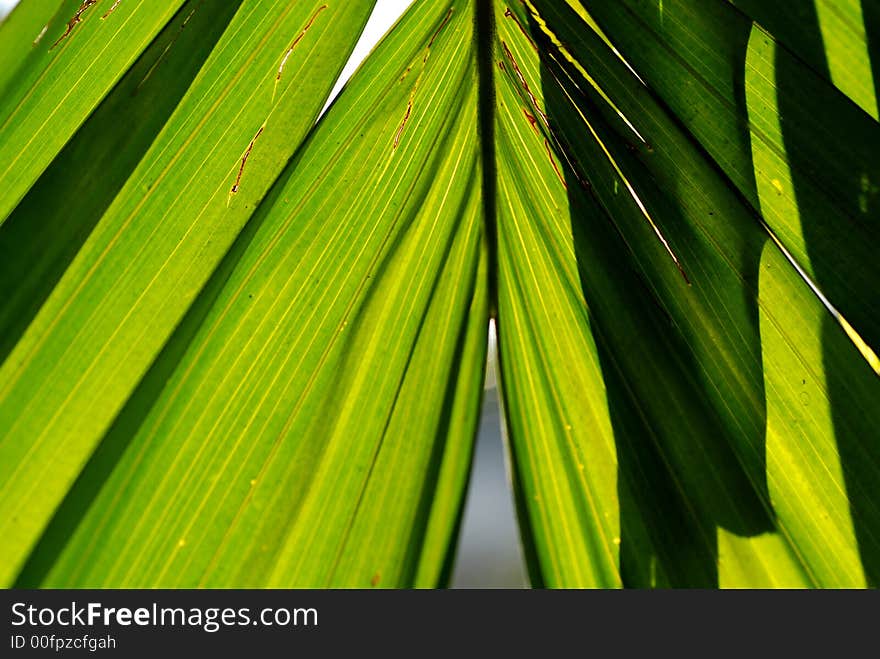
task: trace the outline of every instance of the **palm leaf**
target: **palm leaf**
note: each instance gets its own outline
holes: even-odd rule
[[[64,2],[48,20],[46,33],[40,38],[30,15],[22,21],[39,40],[35,46],[15,43],[19,55],[30,52],[32,56],[12,68],[17,82],[0,106],[4,139],[0,148],[1,176],[4,183],[4,194],[0,203],[0,223],[6,219],[11,211],[85,119],[183,4],[183,0],[168,1],[159,6],[146,2],[134,3],[123,12],[100,16],[94,0],[85,0],[80,3]]]
[[[106,479],[107,484],[89,504],[73,536],[40,583],[58,586],[126,584],[180,586],[236,584],[260,586],[436,583],[469,463],[485,355],[486,289],[481,253],[476,135],[461,128],[473,123],[473,59],[454,56],[456,50],[469,47],[467,12],[458,12],[427,49],[448,11],[425,5],[380,50],[328,116],[267,199],[196,307],[207,309],[191,336],[172,338],[182,354],[159,358],[161,390],[138,393],[111,430],[111,441],[127,443],[109,475],[106,462],[97,460],[81,486]],[[355,204],[345,194],[355,180],[362,193]],[[441,115],[430,111],[435,93],[438,107],[461,109]],[[328,290],[337,291],[332,304],[322,303]],[[364,109],[357,124],[349,121],[358,108]],[[423,566],[422,553],[436,554]]]
[[[540,57],[508,17],[499,29],[526,80],[543,79],[543,91],[529,109],[520,76],[508,77],[521,93],[510,105],[511,122],[524,135],[532,128],[523,111],[549,116],[541,136],[532,131],[531,154],[544,139],[557,148],[529,169],[525,147],[511,167],[558,197],[510,214],[524,223],[556,227],[559,235],[542,239],[568,286],[553,297],[546,293],[548,276],[536,277],[543,293],[520,292],[520,305],[530,306],[543,297],[544,316],[529,314],[544,330],[540,343],[554,335],[565,349],[533,347],[506,356],[504,294],[498,300],[502,365],[514,370],[525,357],[548,356],[522,370],[545,371],[550,391],[558,390],[557,417],[545,420],[542,433],[533,426],[555,406],[543,400],[511,426],[514,444],[524,456],[517,464],[534,466],[538,442],[560,447],[561,456],[524,486],[532,518],[542,514],[564,525],[578,515],[547,514],[543,507],[565,505],[548,484],[568,479],[573,506],[582,501],[582,528],[606,524],[605,549],[624,582],[642,585],[863,585],[862,555],[877,555],[872,535],[857,533],[875,526],[876,513],[866,494],[877,477],[876,447],[870,428],[879,386],[871,368],[771,238],[772,234],[717,166],[665,110],[659,100],[565,3],[533,3],[532,29]],[[601,423],[579,420],[586,409],[602,411],[601,400],[584,405],[574,392],[588,388],[602,393],[604,379],[607,410]],[[591,478],[588,460],[614,461],[619,465],[617,486]],[[562,561],[550,571],[554,583],[580,582],[586,569]],[[831,418],[830,388],[843,385],[850,410],[844,420]],[[572,356],[591,344],[590,375],[576,373]],[[557,322],[580,308],[582,330],[571,337],[574,322]],[[690,286],[655,231],[658,227],[690,280]],[[567,547],[558,529],[547,543],[554,548]],[[608,569],[588,584],[603,584],[617,575]],[[560,181],[556,170],[568,165],[567,181]],[[822,360],[833,359],[836,368],[826,373]],[[572,471],[570,465],[585,465],[586,477]],[[540,234],[524,242],[534,252]],[[518,397],[507,410],[523,410]],[[596,436],[605,435],[604,458]],[[521,286],[525,278],[519,273],[510,277]],[[854,464],[840,463],[850,450]],[[553,367],[558,354],[567,368]]]
[[[370,57],[315,128],[318,112],[373,3],[190,2],[163,13],[120,3],[102,23],[100,6],[53,50],[24,52],[22,36],[1,48],[0,106],[11,129],[0,148],[23,165],[4,174],[0,327],[0,490],[3,580],[21,586],[435,586],[448,576],[477,424],[489,317],[498,324],[502,391],[519,513],[533,584],[549,586],[865,586],[880,580],[880,513],[871,495],[880,475],[877,265],[871,251],[876,232],[877,145],[873,3],[819,1],[775,8],[743,0],[562,0],[417,2]],[[70,85],[62,121],[55,121],[57,72],[71,73],[85,54],[109,43],[125,49],[106,73]],[[8,35],[63,23],[52,3],[31,2],[0,27]],[[103,33],[112,18],[129,27]]]
[[[247,220],[314,121],[354,41],[350,34],[365,23],[371,3],[360,2],[330,9],[311,28],[286,63],[277,93],[275,87],[280,60],[322,4],[242,3],[184,96],[136,167],[82,243],[76,255],[8,355],[0,373],[0,502],[4,510],[2,562],[5,580],[14,575],[65,494]],[[253,149],[238,195],[229,194],[254,135],[264,126],[259,150]],[[87,33],[85,20],[67,47],[79,49],[100,38],[97,25]],[[154,15],[144,3],[135,7],[119,6],[112,17]],[[198,42],[202,35],[185,29],[167,52]],[[113,125],[103,127],[102,139],[113,139],[114,130],[124,135],[129,128],[116,117]],[[4,180],[4,190],[17,189],[17,175]],[[151,68],[167,51],[157,48],[149,62]],[[76,49],[59,65],[74,66]],[[66,177],[78,178],[79,172],[65,170]],[[131,94],[130,88],[114,90],[119,95]]]

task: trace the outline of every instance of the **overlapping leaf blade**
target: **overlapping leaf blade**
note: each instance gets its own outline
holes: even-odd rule
[[[59,3],[58,12],[50,17],[47,26],[52,28],[34,45],[11,55],[25,61],[24,65],[12,67],[19,79],[8,89],[0,103],[0,131],[3,135],[0,151],[0,184],[4,192],[0,199],[0,225],[4,222],[14,207],[92,111],[180,8],[185,0],[175,0],[159,3],[137,0],[106,16],[100,2]],[[57,15],[72,8],[70,15],[58,20]]]
[[[373,3],[355,2],[328,7],[320,3],[288,3],[244,2],[179,106],[87,239],[0,369],[0,503],[4,509],[2,561],[4,580],[13,577],[65,493],[261,199],[311,127]],[[90,43],[85,32],[69,43],[71,49]],[[57,60],[60,67],[79,51],[72,50]],[[125,131],[124,123],[106,129]],[[259,145],[253,140],[262,127]]]
[[[489,309],[497,309],[502,382],[519,508],[534,584],[555,586],[860,586],[880,580],[880,512],[871,494],[880,476],[876,347],[880,320],[874,297],[878,128],[869,68],[875,3],[799,3],[792,14],[745,0],[558,0],[425,2],[419,2],[372,57],[302,148],[297,149],[342,61],[370,3],[244,3],[193,84],[188,83],[209,48],[185,48],[178,71],[150,66],[150,52],[179,47],[173,22],[76,135],[2,229],[0,245],[9,252],[30,237],[2,275],[10,294],[0,317],[6,360],[0,373],[0,502],[7,511],[1,557],[18,586],[430,586],[444,582],[475,434]],[[64,173],[81,168],[95,178],[123,131],[100,128],[120,108],[139,108],[127,94],[149,64],[144,93],[168,86],[170,97],[120,153],[130,170],[95,185]],[[40,242],[21,227],[44,207],[57,226],[66,202],[43,197],[62,189],[79,224],[58,236],[18,291],[11,282]],[[38,81],[67,55],[13,59],[8,80]],[[44,497],[30,496],[38,479],[49,484]],[[862,63],[843,72],[847,57]]]
[[[611,38],[621,53],[707,151],[830,300],[839,309],[875,353],[880,342],[880,318],[875,295],[880,268],[873,252],[880,226],[877,222],[880,184],[880,124],[845,97],[824,78],[776,42],[773,36],[727,2],[687,0],[672,3],[593,0],[583,4]],[[820,26],[800,21],[794,29],[815,39]],[[871,73],[862,68],[862,77]]]
[[[63,2],[59,0],[33,0],[18,3],[9,14],[0,23],[0,96],[2,107],[9,108],[15,98],[21,98],[27,91],[40,72],[58,52],[47,48],[37,48],[52,27],[56,27],[63,22],[62,15],[75,11],[74,0]]]
[[[877,60],[879,53],[875,33],[880,24],[880,4],[872,0],[800,0],[784,3],[770,3],[759,0],[729,0],[810,66],[818,74],[824,76],[873,118],[878,119],[877,81],[880,77]]]
[[[56,158],[16,208],[0,232],[0,362],[6,357],[21,337],[95,226],[126,182],[192,83],[238,6],[226,0],[188,0],[176,17],[166,27]],[[123,124],[118,123],[122,115],[128,120]]]
[[[442,578],[468,472],[485,362],[487,297],[480,186],[479,140],[475,130],[477,85],[470,10],[464,1],[444,8],[429,3],[410,15],[347,89],[260,209],[162,357],[117,420],[102,449],[84,471],[19,583],[52,585],[363,586],[435,585]]]
[[[510,212],[498,216],[520,235],[532,223],[531,238],[509,248],[505,272],[505,230],[500,228],[499,335],[507,404],[525,508],[546,582],[606,584],[619,566],[622,582],[631,585],[860,585],[875,578],[877,514],[866,492],[878,478],[874,412],[880,393],[876,376],[846,335],[774,244],[753,211],[677,122],[566,2],[533,2],[530,44],[523,34],[528,14],[516,9],[500,17],[499,33],[513,56],[502,63],[517,70],[501,79],[519,89],[498,110],[522,140],[505,169],[503,145],[499,150],[499,188],[509,179]],[[560,547],[571,547],[580,530],[581,542],[605,542],[605,551],[571,551],[571,561],[559,560]],[[652,223],[679,259],[692,285],[687,284]],[[558,501],[566,493],[550,485],[567,482],[571,501]],[[526,389],[523,374],[544,379]],[[608,481],[609,463],[617,465],[617,482]],[[549,292],[547,282],[556,279],[560,288]],[[584,477],[572,465],[584,465]]]

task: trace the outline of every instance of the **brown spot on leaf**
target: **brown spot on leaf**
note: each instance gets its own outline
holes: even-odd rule
[[[545,138],[544,140],[545,148],[552,164],[555,172],[563,187],[567,190],[568,187],[564,178],[561,173],[554,157],[552,149],[549,140]]]
[[[509,7],[507,7],[504,16],[513,20],[517,25],[522,33],[526,38],[529,42],[534,50],[538,53],[538,49],[530,34],[529,33]]]
[[[394,151],[398,147],[408,121],[412,113],[416,97],[426,66],[431,54],[431,49],[436,40],[444,28],[449,22],[453,14],[454,9],[450,7],[429,41],[425,47],[424,54],[422,57],[418,76],[412,87],[404,116],[395,134],[393,145]],[[409,65],[399,80],[402,82],[408,76],[414,66]]]
[[[240,184],[247,161],[255,143],[262,133],[265,127],[265,124],[260,127],[256,134],[251,141],[242,158],[240,166],[236,180],[230,191],[230,194],[234,194],[238,192]]]
[[[536,97],[533,93],[525,77],[519,67],[512,53],[506,43],[502,39],[501,43],[506,56],[510,63],[517,77],[521,87],[528,97],[531,105],[544,124],[549,129],[549,120],[546,114],[541,108]]]
[[[428,50],[432,47],[437,37],[450,20],[454,10],[451,6],[442,22],[433,35],[431,39],[428,44]]]
[[[278,84],[281,79],[284,67],[290,56],[298,44],[304,37],[321,13],[329,7],[326,4],[319,7],[295,38],[283,56],[276,75],[275,86],[273,93],[273,101]]]
[[[393,148],[395,149],[398,147],[399,143],[401,137],[407,122],[411,114],[413,102],[412,97],[408,103],[404,117],[402,121],[397,130],[394,140]]]
[[[56,40],[50,48],[50,50],[54,49],[59,43],[68,37],[76,26],[78,24],[83,20],[82,17],[85,12],[91,7],[97,4],[98,0],[84,0],[71,19],[67,23],[65,32]]]
[[[104,20],[110,16],[117,8],[120,4],[122,0],[115,0],[114,4],[101,16],[101,20]]]

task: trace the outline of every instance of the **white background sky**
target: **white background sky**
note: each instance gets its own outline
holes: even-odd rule
[[[0,0],[0,17],[5,16],[12,7],[17,4],[17,0]]]
[[[339,81],[331,94],[331,99],[336,95],[343,85],[354,72],[358,66],[369,53],[374,46],[403,13],[412,2],[412,0],[378,0],[371,16],[363,33],[342,73]]]

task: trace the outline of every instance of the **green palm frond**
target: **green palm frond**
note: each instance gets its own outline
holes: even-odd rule
[[[433,587],[448,578],[479,415],[489,318],[498,324],[501,387],[521,529],[533,584],[551,587],[865,587],[880,581],[880,509],[873,494],[880,479],[880,311],[876,291],[880,169],[876,79],[879,8],[874,0],[813,0],[775,5],[747,0],[419,0],[381,42],[320,121],[318,115],[375,3],[190,0],[166,4],[25,0],[0,27],[0,409],[0,573],[4,584],[39,587]]]

